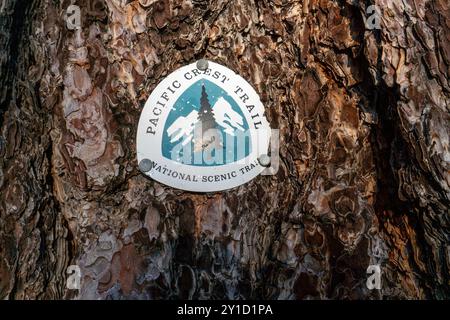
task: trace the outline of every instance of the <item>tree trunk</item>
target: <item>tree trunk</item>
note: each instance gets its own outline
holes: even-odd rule
[[[450,174],[449,128],[450,8],[447,0],[375,0],[381,12],[380,30],[366,28],[369,1],[269,0],[133,0],[78,1],[25,0],[2,0],[0,6],[0,105],[0,298],[18,299],[93,298],[165,299],[170,298],[207,299],[335,299],[450,298]],[[209,194],[182,192],[152,181],[139,172],[136,159],[135,136],[142,106],[156,85],[171,72],[202,57],[223,64],[247,79],[260,95],[272,128],[280,128],[280,168],[276,176],[259,176],[250,183],[229,191]],[[63,16],[71,2],[81,7],[81,29],[69,31]],[[369,265],[380,265],[382,278],[381,290],[369,290],[366,284]],[[66,288],[68,265],[79,265],[82,277],[80,291]]]

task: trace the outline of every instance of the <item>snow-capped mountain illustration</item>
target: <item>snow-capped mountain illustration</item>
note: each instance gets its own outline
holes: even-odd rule
[[[198,119],[198,111],[194,110],[186,117],[181,116],[175,120],[173,124],[167,129],[167,133],[170,138],[170,142],[172,143],[176,142],[182,138],[183,138],[182,146],[183,146],[190,142],[193,137],[193,133],[195,125]]]
[[[166,119],[161,147],[164,157],[182,163],[188,163],[199,166],[221,165],[242,159],[250,154],[251,146],[247,136],[248,123],[241,109],[234,99],[221,87],[206,79],[200,79],[183,92],[174,104]]]
[[[221,126],[227,134],[234,136],[236,130],[244,131],[243,124],[244,126],[243,118],[241,115],[234,111],[231,105],[221,96],[214,105],[213,108],[214,113],[217,124]]]
[[[231,105],[222,97],[220,97],[212,108],[214,113],[214,117],[217,123],[227,135],[235,136],[235,131],[237,130],[244,131],[243,124],[243,117],[232,109]],[[194,110],[186,117],[181,116],[173,122],[173,123],[167,130],[167,134],[169,135],[171,143],[179,142],[181,138],[183,147],[188,143],[191,142],[194,137],[194,130],[195,126],[198,121],[198,111]]]

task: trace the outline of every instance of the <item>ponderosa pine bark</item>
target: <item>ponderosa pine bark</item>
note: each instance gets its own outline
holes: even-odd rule
[[[447,0],[304,1],[284,0],[130,0],[87,1],[3,0],[0,6],[0,298],[18,299],[93,298],[285,299],[328,298],[335,299],[450,298],[449,125],[450,8]],[[227,192],[198,194],[175,190],[145,178],[137,169],[135,139],[139,115],[149,94],[162,79],[176,68],[203,58],[223,64],[247,79],[261,96],[271,127],[280,129],[280,169],[276,176],[261,176],[247,184]],[[63,15],[71,3],[81,7],[81,29],[68,31]],[[83,275],[80,292],[66,289],[67,266],[79,265]],[[382,270],[382,290],[368,290],[366,268],[378,263]],[[380,29],[366,29],[367,7],[375,3],[381,10]]]

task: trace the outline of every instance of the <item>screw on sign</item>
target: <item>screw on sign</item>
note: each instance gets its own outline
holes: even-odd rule
[[[147,159],[142,159],[139,163],[139,168],[143,173],[150,171],[152,167],[152,163],[151,160]]]
[[[197,61],[197,68],[202,71],[203,71],[207,70],[209,66],[208,61],[204,59],[201,59]]]

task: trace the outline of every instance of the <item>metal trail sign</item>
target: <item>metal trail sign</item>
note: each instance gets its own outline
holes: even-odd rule
[[[229,69],[219,64],[203,60],[199,62],[185,66],[173,72],[160,83],[151,94],[145,105],[140,118],[137,135],[137,156],[140,169],[151,178],[169,186],[184,190],[200,192],[209,192],[225,190],[244,184],[259,175],[265,168],[258,159],[267,159],[270,137],[270,127],[264,115],[264,108],[258,95],[249,83]]]

